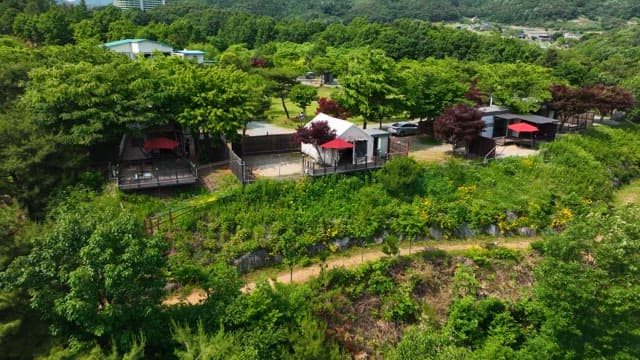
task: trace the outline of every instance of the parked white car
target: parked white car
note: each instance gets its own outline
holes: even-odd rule
[[[396,136],[400,136],[413,135],[418,134],[419,130],[418,128],[418,124],[410,122],[398,122],[392,124],[386,129],[389,133]]]

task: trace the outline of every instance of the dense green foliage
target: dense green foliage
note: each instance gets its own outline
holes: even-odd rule
[[[400,18],[414,18],[433,21],[448,21],[477,16],[499,22],[517,24],[539,24],[552,20],[571,20],[582,16],[591,18],[620,19],[628,19],[640,16],[640,10],[632,0],[620,0],[604,3],[596,1],[546,1],[542,0],[532,1],[515,0],[501,1],[457,0],[459,1],[443,0],[414,1],[404,0],[397,1],[379,0],[338,0],[324,1],[320,3],[312,1],[270,1],[256,2],[248,0],[235,1],[221,0],[183,0],[184,3],[206,4],[220,8],[227,8],[243,10],[259,15],[289,17],[301,17],[307,19],[349,20],[355,17],[364,17],[373,21],[390,21]]]
[[[605,215],[596,211],[578,220],[560,235],[552,236],[540,245],[544,258],[535,271],[536,282],[531,296],[512,303],[489,297],[466,295],[454,300],[446,323],[439,328],[425,324],[407,329],[401,342],[388,354],[390,359],[444,359],[456,354],[454,358],[483,359],[494,358],[549,359],[559,358],[576,359],[616,358],[625,359],[636,358],[640,353],[638,338],[639,312],[637,294],[640,278],[637,269],[638,240],[637,225],[640,214],[638,207],[626,207]],[[466,269],[466,279],[474,279],[478,269]]]
[[[638,358],[638,330],[638,208],[610,209],[614,189],[640,176],[640,131],[636,128],[615,129],[599,126],[581,135],[568,135],[543,146],[541,156],[499,160],[484,166],[465,160],[426,165],[407,158],[395,159],[376,172],[293,181],[259,181],[247,187],[227,186],[215,196],[185,191],[169,200],[147,195],[122,194],[104,186],[105,153],[114,150],[122,133],[136,134],[140,126],[176,123],[212,137],[235,137],[249,120],[262,119],[272,97],[294,101],[303,108],[314,98],[315,89],[297,86],[294,78],[308,71],[337,76],[344,90],[333,98],[368,122],[390,117],[432,119],[451,105],[489,99],[518,111],[536,111],[552,100],[552,83],[613,90],[617,84],[640,96],[638,27],[631,25],[609,34],[587,36],[568,50],[545,49],[497,34],[477,34],[399,17],[452,20],[475,14],[502,20],[535,22],[581,16],[636,16],[638,7],[629,1],[568,3],[448,1],[344,1],[304,2],[207,1],[208,6],[179,3],[148,11],[60,6],[44,0],[0,0],[0,34],[15,36],[0,38],[0,246],[0,355],[9,358],[115,358],[338,359],[364,354],[392,359],[465,358]],[[300,287],[257,281],[253,291],[245,291],[238,271],[266,265],[241,263],[252,256],[293,267],[326,257],[346,240],[363,247],[382,240],[387,259],[352,270],[322,271],[320,278]],[[502,235],[536,232],[550,237],[536,245],[537,255],[499,248],[452,255],[430,251],[411,258],[396,257],[403,242],[427,238],[448,239],[496,232]],[[172,57],[131,60],[100,48],[99,43],[133,37],[150,38],[178,47],[201,48],[218,64],[201,66]],[[142,218],[187,204],[195,209],[162,235],[148,236],[142,233]],[[168,305],[161,301],[176,286],[185,292],[199,287],[205,294],[200,304]],[[604,116],[617,107],[588,106]]]
[[[637,355],[633,335],[637,318],[628,284],[637,287],[637,274],[627,268],[637,260],[622,252],[635,251],[631,216],[637,216],[636,210],[603,219],[594,209],[606,212],[614,184],[638,177],[638,131],[599,127],[584,135],[567,136],[547,146],[543,156],[497,161],[486,167],[456,162],[428,166],[405,158],[390,162],[385,169],[368,175],[282,182],[260,181],[243,189],[228,189],[225,196],[181,223],[188,232],[171,231],[172,257],[163,257],[168,242],[158,237],[142,237],[140,224],[133,216],[149,206],[144,196],[93,195],[85,190],[71,192],[53,207],[42,233],[29,242],[37,250],[16,259],[2,277],[6,289],[25,290],[31,307],[64,339],[75,345],[58,350],[70,355],[93,351],[97,343],[108,353],[113,342],[122,354],[143,340],[146,358],[174,352],[179,358],[210,356],[276,359],[286,354],[314,358],[342,358],[337,346],[350,353],[383,351],[389,339],[377,344],[356,335],[375,323],[398,324],[398,331],[412,323],[420,326],[407,332],[397,349],[388,356],[445,356],[449,354],[486,358],[502,352],[525,356],[542,345],[546,357],[558,354],[581,357]],[[486,295],[486,284],[495,276],[490,273],[521,262],[523,256],[501,249],[467,253],[471,263],[458,259],[441,261],[443,254],[433,254],[424,258],[450,270],[453,299],[450,307],[431,309],[416,295],[447,282],[430,283],[421,275],[389,277],[416,267],[395,257],[354,272],[329,272],[308,286],[287,288],[260,283],[251,294],[240,293],[242,283],[228,259],[261,248],[291,265],[301,261],[318,242],[330,246],[332,239],[346,237],[368,241],[385,231],[409,238],[428,235],[435,226],[451,237],[463,223],[477,231],[493,223],[506,234],[525,226],[553,233],[576,221],[580,224],[541,246],[545,255],[533,293],[526,292],[508,300]],[[202,305],[165,307],[160,304],[161,288],[168,281],[202,287],[208,294]],[[341,329],[370,299],[376,299],[365,321]],[[11,204],[7,236],[15,238],[20,215]],[[600,266],[603,270],[592,272],[575,266],[574,256],[587,261],[585,267]],[[594,293],[588,285],[592,278],[604,287]],[[565,294],[568,281],[578,281],[571,296]],[[561,301],[565,312],[546,312]],[[589,306],[596,301],[599,306],[597,319]],[[162,341],[172,328],[174,342]],[[2,319],[10,325],[16,315]],[[608,233],[620,225],[624,231]],[[612,301],[625,305],[609,308]],[[576,295],[585,301],[574,303]]]
[[[478,235],[494,224],[502,234],[517,233],[522,227],[544,232],[562,228],[572,219],[581,216],[595,206],[603,205],[611,200],[615,184],[623,183],[640,175],[638,139],[638,130],[621,130],[595,127],[585,136],[566,136],[546,145],[542,155],[528,158],[511,158],[489,163],[487,167],[455,161],[444,164],[419,164],[409,159],[400,159],[390,162],[384,169],[372,174],[347,177],[327,177],[291,182],[260,180],[250,187],[238,190],[219,200],[193,221],[178,243],[178,263],[197,262],[207,266],[213,254],[220,253],[232,258],[249,251],[263,249],[272,254],[278,253],[278,243],[293,233],[301,256],[311,256],[307,249],[320,242],[331,248],[330,239],[346,237],[370,241],[386,232],[408,237],[431,237],[434,229],[448,237],[461,236],[460,228],[466,226]]]
[[[2,73],[3,80],[10,84],[0,110],[0,133],[5,140],[0,146],[0,192],[14,198],[29,209],[32,216],[43,217],[49,196],[54,192],[79,181],[91,186],[100,186],[102,176],[88,171],[90,163],[97,158],[110,159],[114,154],[104,154],[105,144],[114,144],[125,134],[135,134],[143,127],[177,122],[194,131],[206,131],[212,138],[223,134],[232,139],[247,122],[264,111],[265,80],[260,76],[244,72],[233,67],[217,66],[202,67],[175,57],[155,58],[148,61],[133,61],[95,46],[44,47],[37,49],[28,49],[21,45],[0,46],[0,58],[5,62],[15,64],[10,72]]]
[[[121,211],[115,199],[80,198],[82,193],[75,193],[71,200],[59,205],[51,215],[54,223],[52,228],[43,236],[33,240],[33,248],[29,255],[19,258],[13,262],[5,274],[4,280],[9,282],[13,288],[27,290],[31,305],[52,327],[54,334],[81,340],[96,340],[103,344],[112,341],[121,348],[129,348],[140,329],[138,323],[150,330],[155,325],[149,321],[162,294],[163,281],[161,271],[166,243],[159,238],[142,238],[140,225],[131,215]]]

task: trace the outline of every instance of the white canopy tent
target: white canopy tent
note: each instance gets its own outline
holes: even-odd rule
[[[303,143],[301,145],[301,151],[305,154],[313,158],[326,164],[331,164],[339,160],[338,151],[352,151],[352,163],[355,164],[367,162],[373,160],[373,137],[364,130],[352,123],[344,120],[333,117],[321,112],[304,126],[309,127],[313,122],[320,121],[327,121],[330,128],[336,131],[336,138],[346,141],[354,145],[352,149],[336,150],[338,149],[323,149],[322,147]]]

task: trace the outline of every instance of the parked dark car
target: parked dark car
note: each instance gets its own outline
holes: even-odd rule
[[[392,124],[387,130],[391,135],[399,136],[414,135],[418,133],[418,126],[416,123],[408,122],[398,122]]]

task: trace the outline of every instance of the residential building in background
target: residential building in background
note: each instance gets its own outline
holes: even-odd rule
[[[107,43],[100,45],[112,51],[123,54],[134,60],[140,57],[149,58],[158,53],[167,56],[178,56],[184,59],[192,61],[199,64],[210,64],[204,58],[206,54],[204,51],[183,49],[185,50],[174,51],[171,46],[155,41],[144,39],[125,39]]]
[[[189,50],[185,49],[183,50],[175,51],[174,50],[173,55],[181,57],[185,59],[193,61],[201,65],[204,61],[204,56],[207,54],[203,51],[197,50]]]
[[[171,55],[173,52],[173,48],[165,44],[145,39],[123,39],[125,40],[113,41],[102,45],[112,51],[124,54],[130,58],[135,60],[139,55],[147,58],[152,56],[154,52],[162,53],[164,55]]]
[[[113,0],[113,6],[125,9],[129,9],[136,8],[144,11],[166,4],[166,0]]]

